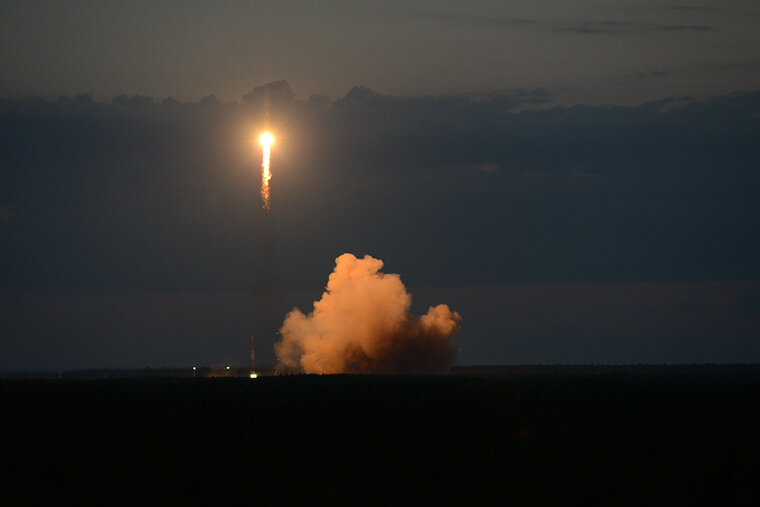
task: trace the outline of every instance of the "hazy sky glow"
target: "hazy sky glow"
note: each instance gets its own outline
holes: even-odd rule
[[[760,55],[759,9],[751,2],[712,2],[665,5],[660,2],[427,2],[157,2],[5,2],[0,7],[0,141],[2,145],[0,200],[0,318],[4,323],[0,352],[0,370],[246,363],[250,335],[261,336],[262,360],[271,359],[272,332],[295,305],[307,311],[318,300],[339,254],[370,255],[385,261],[384,273],[399,273],[413,298],[411,312],[420,315],[441,302],[462,315],[462,332],[454,337],[460,364],[542,363],[759,362],[760,354]],[[259,135],[264,123],[263,95],[271,97],[272,157],[272,211],[261,211]]]
[[[254,84],[286,78],[300,99],[315,93],[337,98],[359,83],[393,95],[439,94],[542,87],[552,92],[558,102],[635,104],[669,95],[705,96],[760,87],[760,57],[754,48],[760,47],[760,9],[754,1],[666,3],[656,0],[637,0],[606,2],[502,1],[268,2],[232,1],[98,2],[20,1],[8,0],[0,8],[0,95],[40,94],[46,96],[92,92],[96,98],[109,98],[121,93],[194,100],[213,93],[222,100],[238,100]]]

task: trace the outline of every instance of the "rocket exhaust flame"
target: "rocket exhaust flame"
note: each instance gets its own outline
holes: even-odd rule
[[[271,146],[273,142],[273,138],[270,132],[267,131],[262,134],[259,139],[263,149],[262,164],[262,179],[261,188],[262,208],[267,211],[271,209],[270,198],[270,185],[269,183],[271,178],[270,165]]]

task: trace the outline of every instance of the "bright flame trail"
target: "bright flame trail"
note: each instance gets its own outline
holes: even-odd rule
[[[265,210],[270,210],[270,185],[269,183],[271,178],[270,165],[270,158],[271,146],[273,142],[273,138],[270,132],[267,131],[262,134],[259,140],[261,143],[263,148],[262,169],[262,181],[261,188],[262,208]]]

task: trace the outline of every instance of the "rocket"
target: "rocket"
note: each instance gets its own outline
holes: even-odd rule
[[[267,101],[265,104],[265,130],[268,131],[269,129],[270,117],[270,113],[269,104]]]

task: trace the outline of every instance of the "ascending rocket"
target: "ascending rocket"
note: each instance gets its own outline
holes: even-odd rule
[[[269,182],[271,178],[270,165],[270,150],[273,139],[271,134],[269,131],[269,105],[267,101],[265,104],[265,130],[261,135],[259,139],[262,146],[262,183],[261,188],[262,208],[267,211],[270,209],[270,193]]]

